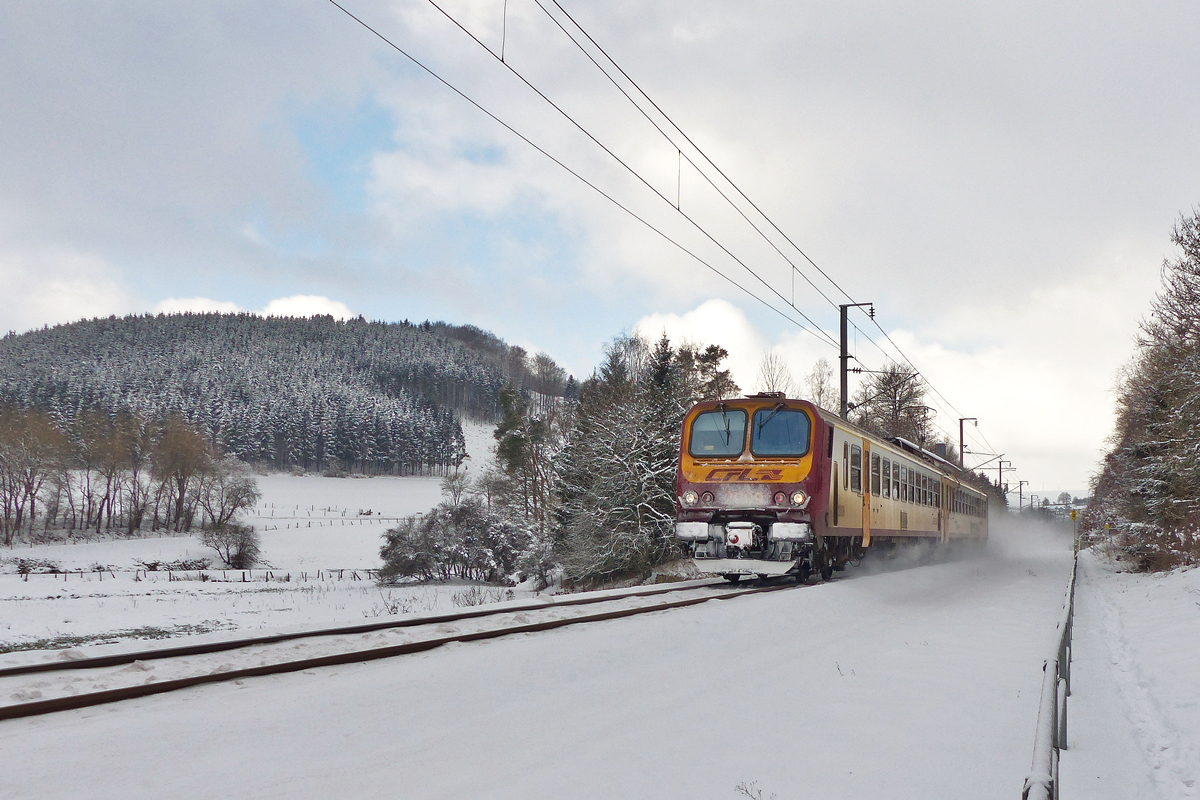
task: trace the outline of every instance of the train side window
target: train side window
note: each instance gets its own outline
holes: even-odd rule
[[[843,485],[843,489],[848,488],[849,484],[849,450],[850,446],[848,442],[843,442],[843,465],[842,469]]]
[[[881,492],[881,457],[878,455],[872,455],[871,462],[871,494],[878,496]]]
[[[892,466],[892,498],[898,501],[901,499],[900,478],[901,466],[899,462],[894,462]]]
[[[929,477],[923,473],[920,477],[921,479],[921,495],[922,505],[928,506],[931,505],[930,491],[929,486]]]
[[[934,506],[940,509],[942,504],[941,501],[941,486],[940,481],[934,480],[933,485],[933,494]]]
[[[886,458],[882,460],[882,496],[885,498],[891,498],[891,464],[890,460]]]
[[[850,450],[850,490],[858,493],[862,493],[862,450],[860,446],[856,445],[851,445]]]
[[[910,467],[908,472],[909,482],[908,497],[910,502],[914,504],[918,503],[917,490],[917,474],[915,470]]]
[[[828,442],[827,449],[828,447],[827,457],[832,461],[834,449],[834,430],[833,426],[828,426]]]
[[[926,476],[923,474],[918,474],[918,486],[917,501],[919,505],[927,505],[926,480]]]
[[[908,502],[907,466],[901,464],[898,468],[900,479],[899,491],[897,494],[897,498],[904,502]]]

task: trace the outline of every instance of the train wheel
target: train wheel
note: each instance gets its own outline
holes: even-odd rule
[[[742,576],[739,574],[729,574],[723,576],[726,580],[732,584],[735,584],[739,582]]]
[[[830,581],[832,578],[834,569],[833,565],[828,560],[822,563],[820,570],[821,579],[824,581]]]
[[[795,573],[798,584],[805,584],[808,580],[810,573],[809,569],[803,565],[798,565],[796,573]]]

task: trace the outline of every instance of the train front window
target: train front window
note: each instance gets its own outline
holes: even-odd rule
[[[808,415],[800,410],[778,406],[774,408],[763,408],[755,411],[752,424],[751,451],[755,456],[778,456],[797,457],[805,455],[809,451],[811,426]]]
[[[721,407],[716,410],[702,412],[693,420],[689,441],[689,453],[694,457],[735,457],[741,454],[744,446],[747,415],[745,410]]]

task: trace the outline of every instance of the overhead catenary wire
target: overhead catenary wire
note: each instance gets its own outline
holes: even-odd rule
[[[681,251],[792,324],[816,337],[824,343],[837,346],[828,335],[806,316],[812,327],[807,327],[730,277],[647,220],[523,134],[452,84],[428,66],[335,0],[328,0],[331,4],[419,68],[498,124],[663,239]]]
[[[753,269],[714,236],[640,173],[614,152],[590,131],[509,63],[499,57],[497,53],[434,0],[427,1],[456,27],[488,53],[565,119],[661,200],[672,208],[695,229],[744,269],[768,290],[789,306],[812,326],[812,330],[836,347],[838,343],[803,311],[791,304],[786,297],[772,286]]]
[[[789,264],[793,276],[798,273],[828,304],[838,305],[810,279],[712,178],[646,111],[539,0],[533,1],[677,151],[678,166],[676,198],[674,202],[508,63],[502,52],[498,54],[460,23],[434,0],[429,0],[430,4],[662,201],[673,208],[694,228],[809,324],[806,326],[724,273],[558,159],[479,104],[336,1],[330,0],[331,4],[502,126],[672,245],[783,318],[828,345],[838,347],[837,341],[807,314],[795,305],[794,298],[788,299],[680,207],[682,163],[683,159]],[[688,144],[775,231],[845,297],[853,302],[854,298],[789,237],[691,138],[566,10],[557,0],[550,1]],[[935,397],[956,413],[957,409],[924,375],[873,316],[872,321],[903,362],[920,375]],[[885,357],[890,357],[880,344],[851,320],[851,325]],[[949,438],[949,434],[935,422],[933,426]],[[506,0],[503,45],[506,40]],[[992,446],[980,431],[987,446]]]
[[[558,0],[550,0],[553,5],[633,88],[699,155],[777,233],[851,303],[858,302],[838,282],[815,262],[683,129],[564,7]],[[835,308],[838,304],[817,286],[804,271],[799,269],[720,187],[688,156],[684,155],[676,142],[598,61],[546,6],[542,0],[533,0],[536,4],[572,42],[638,110],[647,120],[689,163],[789,265],[794,274],[798,273],[827,302]],[[895,351],[901,361],[921,375],[926,385],[955,414],[962,415],[948,399],[916,366],[880,324],[873,315],[871,321]],[[850,319],[850,325],[886,357],[890,356],[877,341]],[[855,354],[854,360],[862,363]],[[794,296],[789,304],[794,306]],[[943,434],[950,436],[943,428]]]

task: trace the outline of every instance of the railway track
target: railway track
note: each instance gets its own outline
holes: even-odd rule
[[[583,595],[427,616],[94,657],[11,666],[0,669],[0,720],[78,709],[214,683],[374,660],[427,651],[447,644],[485,640],[643,614],[795,587],[792,582],[732,588],[723,581],[715,580]]]

